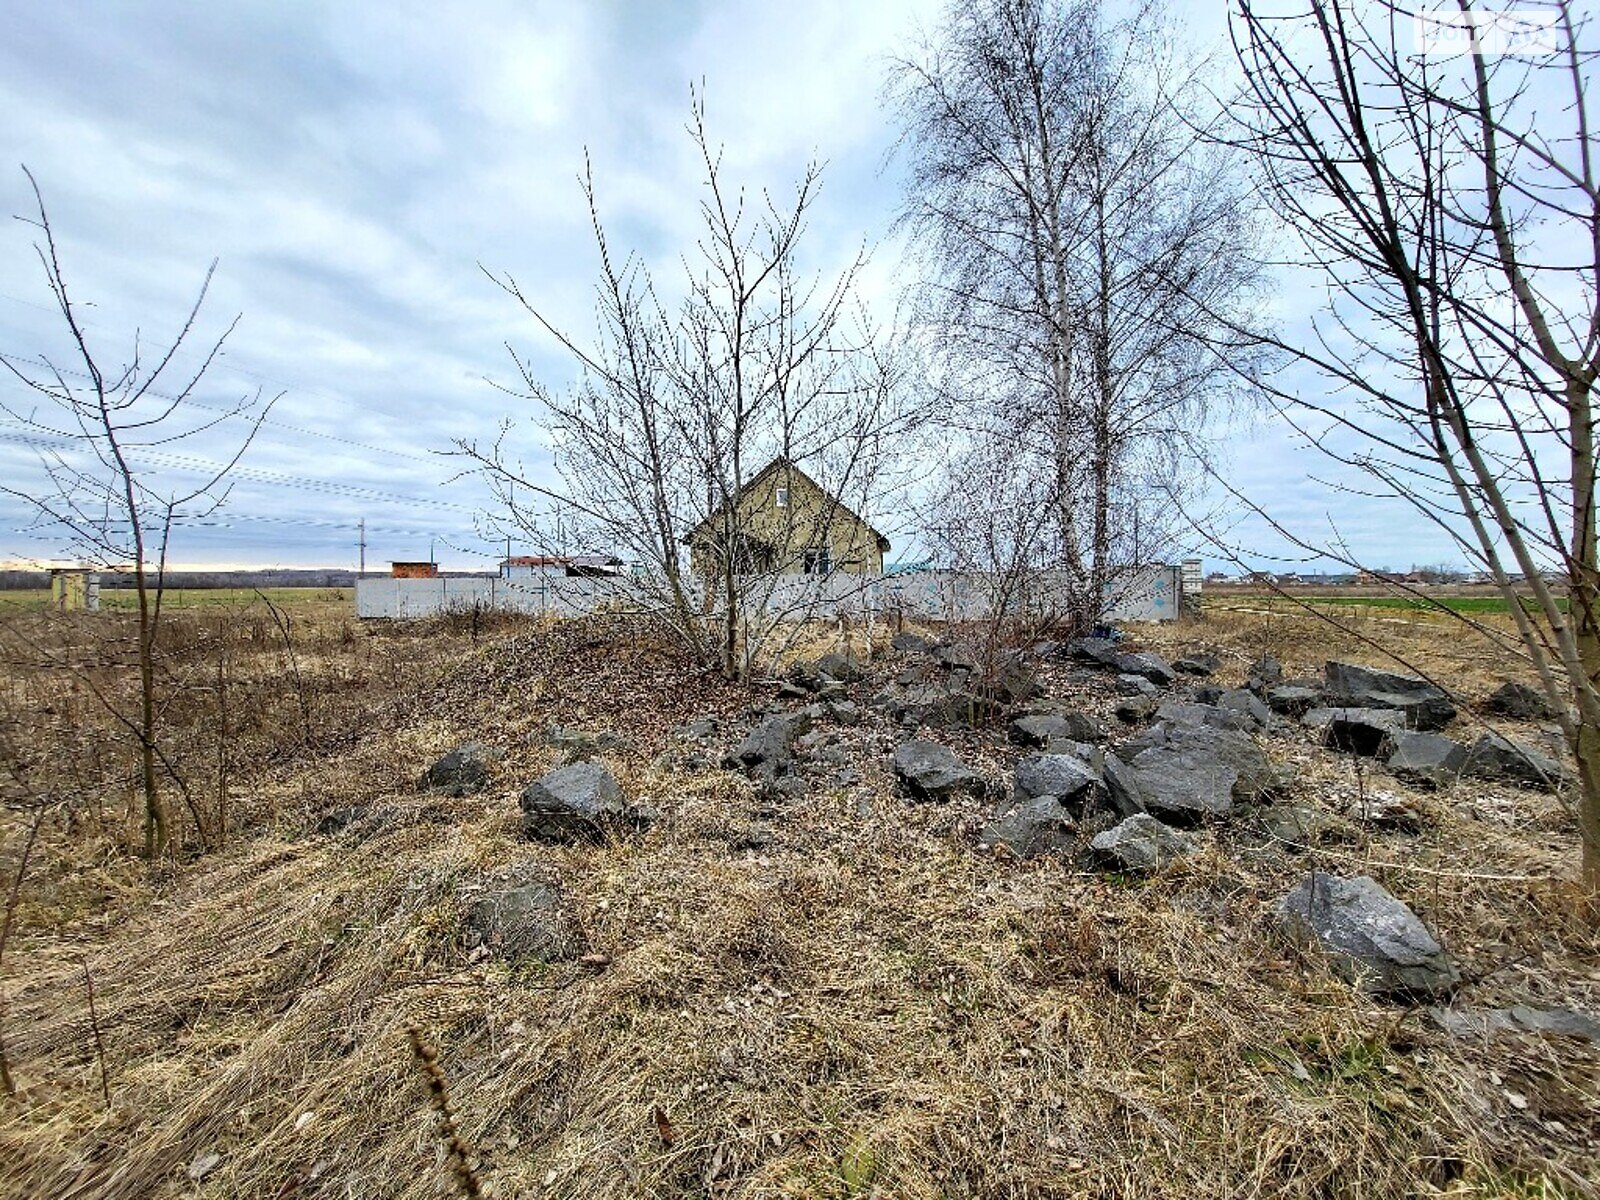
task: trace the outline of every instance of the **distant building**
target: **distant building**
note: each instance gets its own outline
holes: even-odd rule
[[[436,578],[439,574],[438,564],[430,561],[419,562],[415,561],[393,561],[391,565],[391,578]]]
[[[743,485],[730,504],[725,503],[714,510],[682,539],[690,548],[692,568],[701,577],[717,577],[730,562],[737,574],[881,574],[891,542],[788,459],[781,457],[774,460]]]
[[[80,567],[61,568],[53,567],[50,572],[51,607],[59,612],[80,611],[97,612],[100,606],[100,575]]]
[[[603,555],[569,556],[530,555],[509,557],[499,562],[499,576],[506,580],[525,580],[554,577],[614,577],[624,574],[624,565],[621,559]]]

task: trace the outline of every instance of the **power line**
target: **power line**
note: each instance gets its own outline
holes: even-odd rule
[[[272,418],[269,414],[262,422],[277,428],[411,461],[422,462],[434,462],[432,457],[415,454],[295,425]],[[88,373],[55,365],[20,354],[0,352],[1,356],[13,361],[79,379],[88,380],[92,378]],[[230,411],[189,397],[183,402],[205,411],[222,414]],[[235,365],[230,361],[224,367],[266,382],[281,382]],[[309,389],[299,388],[301,394],[318,396],[339,404],[339,399]],[[176,403],[176,397],[152,390],[146,394],[152,397]],[[296,390],[284,383],[285,391]]]

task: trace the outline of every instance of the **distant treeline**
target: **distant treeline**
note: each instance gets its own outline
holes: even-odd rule
[[[166,576],[166,587],[174,589],[305,588],[351,588],[358,577],[356,571],[332,569],[273,569],[238,571],[169,571]],[[19,590],[49,587],[49,573],[18,570],[0,570],[0,590]],[[100,572],[102,589],[133,588],[135,579],[131,573]]]

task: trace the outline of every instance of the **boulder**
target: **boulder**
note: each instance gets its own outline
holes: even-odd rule
[[[1151,719],[1159,708],[1160,701],[1155,695],[1140,695],[1123,699],[1117,705],[1114,711],[1117,718],[1127,724],[1136,724]]]
[[[844,699],[830,701],[825,704],[825,712],[828,719],[838,724],[847,725],[856,725],[860,723],[862,718],[862,712],[859,706],[853,700]]]
[[[1116,667],[1121,654],[1116,641],[1108,638],[1097,638],[1092,637],[1075,639],[1066,645],[1066,654],[1075,660],[1111,669]]]
[[[1320,708],[1307,711],[1302,723],[1318,735],[1323,744],[1332,750],[1370,757],[1386,753],[1394,738],[1406,731],[1404,714],[1387,708]]]
[[[1570,774],[1564,764],[1526,745],[1490,731],[1480,736],[1467,753],[1462,773],[1473,777],[1506,780],[1539,790],[1553,791],[1570,781]]]
[[[1271,711],[1257,695],[1246,689],[1232,689],[1222,693],[1216,703],[1216,707],[1225,712],[1235,714],[1251,727],[1264,728],[1271,724],[1272,716]]]
[[[1186,726],[1196,728],[1204,726],[1238,730],[1254,728],[1258,725],[1251,717],[1234,710],[1228,710],[1212,704],[1188,702],[1169,698],[1160,703],[1154,714],[1156,720],[1165,724]]]
[[[1272,805],[1256,810],[1256,819],[1263,831],[1276,841],[1296,848],[1313,847],[1349,831],[1349,825],[1339,818],[1318,808],[1305,805]]]
[[[1283,669],[1281,663],[1269,652],[1263,654],[1251,667],[1247,680],[1246,687],[1250,690],[1260,694],[1283,681]]]
[[[859,681],[865,674],[864,666],[854,655],[846,651],[834,651],[823,656],[815,663],[818,674],[829,679],[846,683]]]
[[[1435,788],[1446,787],[1455,782],[1467,761],[1467,749],[1459,743],[1440,734],[1404,732],[1393,737],[1385,765],[1397,777],[1408,782]]]
[[[400,823],[402,816],[400,809],[392,805],[353,805],[339,807],[326,812],[316,824],[316,832],[325,835],[346,834],[357,840],[364,840],[382,832]]]
[[[723,767],[734,770],[742,770],[753,777],[770,780],[787,773],[792,767],[794,744],[799,737],[810,731],[813,719],[810,712],[804,711],[780,714],[769,717],[754,727],[734,750],[723,759]]]
[[[1124,673],[1117,676],[1117,693],[1124,696],[1147,696],[1154,697],[1159,695],[1159,689],[1142,674]]]
[[[1172,663],[1173,670],[1182,673],[1202,677],[1208,677],[1215,673],[1220,664],[1220,658],[1213,652],[1198,652],[1185,655]]]
[[[582,938],[565,908],[562,895],[555,886],[542,882],[533,882],[483,893],[469,904],[463,923],[465,939],[469,948],[482,948],[511,962],[532,961],[558,961],[575,957],[582,949]]]
[[[1146,679],[1152,684],[1163,687],[1171,685],[1176,680],[1176,675],[1172,667],[1161,657],[1152,653],[1129,653],[1116,656],[1113,665],[1120,675],[1135,675]]]
[[[1430,1010],[1430,1016],[1441,1029],[1455,1036],[1469,1036],[1479,1040],[1503,1031],[1561,1035],[1585,1039],[1596,1046],[1600,1046],[1600,1019],[1584,1012],[1568,1008],[1541,1008],[1525,1005],[1516,1005],[1507,1008],[1463,1010],[1435,1007]]]
[[[1104,795],[1103,783],[1092,765],[1073,755],[1048,753],[1034,755],[1019,761],[1014,776],[1014,796],[1018,803],[1044,796],[1054,797],[1070,812],[1079,816],[1095,807]]]
[[[947,802],[959,794],[981,795],[984,789],[983,778],[959,761],[953,752],[943,745],[925,740],[912,740],[900,744],[894,752],[893,765],[896,778],[910,799],[926,802]]]
[[[1374,995],[1406,997],[1435,995],[1453,990],[1460,976],[1446,954],[1413,911],[1369,877],[1342,878],[1316,871],[1280,901],[1275,912],[1283,927],[1296,938],[1322,945],[1338,970],[1362,990]]]
[[[929,653],[937,646],[934,640],[911,632],[901,632],[893,636],[890,643],[893,650],[904,653]]]
[[[570,841],[584,838],[598,841],[610,827],[624,823],[629,815],[614,777],[604,765],[595,761],[565,765],[550,772],[524,789],[520,798],[525,836],[531,840]]]
[[[1097,722],[1081,713],[1064,712],[1027,715],[1014,719],[1009,728],[1009,737],[1014,744],[1030,747],[1043,747],[1056,740],[1068,740],[1076,742],[1093,742],[1105,739],[1105,731]]]
[[[1115,803],[1124,812],[1144,810],[1178,824],[1191,824],[1204,819],[1230,816],[1236,803],[1246,803],[1273,793],[1283,785],[1282,776],[1250,737],[1238,731],[1207,726],[1168,725],[1163,722],[1123,749],[1133,753],[1127,761],[1107,755],[1105,781]]]
[[[1325,664],[1325,687],[1329,707],[1388,709],[1403,713],[1410,728],[1425,731],[1435,731],[1447,725],[1456,716],[1456,709],[1446,693],[1435,685],[1417,677],[1365,667],[1360,665],[1331,661]]]
[[[1267,688],[1264,693],[1266,704],[1273,712],[1283,715],[1298,718],[1314,708],[1325,706],[1322,689],[1314,684],[1286,683]]]
[[[1068,850],[1073,846],[1076,823],[1072,815],[1055,796],[1046,795],[1013,802],[1000,806],[979,835],[979,845],[987,850],[1003,846],[1018,858],[1030,858],[1050,853]]]
[[[467,742],[447,753],[425,771],[419,781],[419,789],[426,791],[457,797],[475,794],[482,791],[489,783],[489,765],[497,755],[487,747],[477,742]]]
[[[1096,835],[1090,842],[1090,853],[1096,863],[1118,871],[1137,873],[1156,871],[1170,862],[1196,852],[1197,844],[1191,836],[1169,827],[1144,812],[1126,818],[1114,828]]]
[[[1505,681],[1486,700],[1485,707],[1488,711],[1517,720],[1551,720],[1559,718],[1560,712],[1544,691],[1513,681]]]
[[[934,647],[931,652],[933,658],[941,666],[950,671],[964,671],[970,673],[978,671],[980,665],[975,651],[965,645],[945,645]]]

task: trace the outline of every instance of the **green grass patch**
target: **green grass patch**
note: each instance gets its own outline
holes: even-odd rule
[[[1509,615],[1510,607],[1505,598],[1499,595],[1419,597],[1389,595],[1377,596],[1352,596],[1319,595],[1300,597],[1265,594],[1236,598],[1240,602],[1286,610],[1298,609],[1306,606],[1345,609],[1363,608],[1414,613],[1438,612],[1441,608],[1464,615]],[[1537,612],[1537,605],[1532,596],[1519,596],[1525,611]],[[1566,597],[1558,597],[1557,602],[1562,612],[1568,611],[1568,603]],[[1219,600],[1219,607],[1231,607],[1234,597]]]
[[[243,608],[259,601],[257,590],[248,588],[168,588],[162,601],[165,608],[188,609],[222,607]],[[353,603],[353,588],[301,588],[281,587],[262,589],[260,593],[279,606],[288,608],[313,603]],[[48,607],[50,600],[49,589],[0,589],[0,610],[39,610]],[[137,608],[137,592],[133,589],[116,589],[102,588],[101,605],[104,610],[131,611]]]

